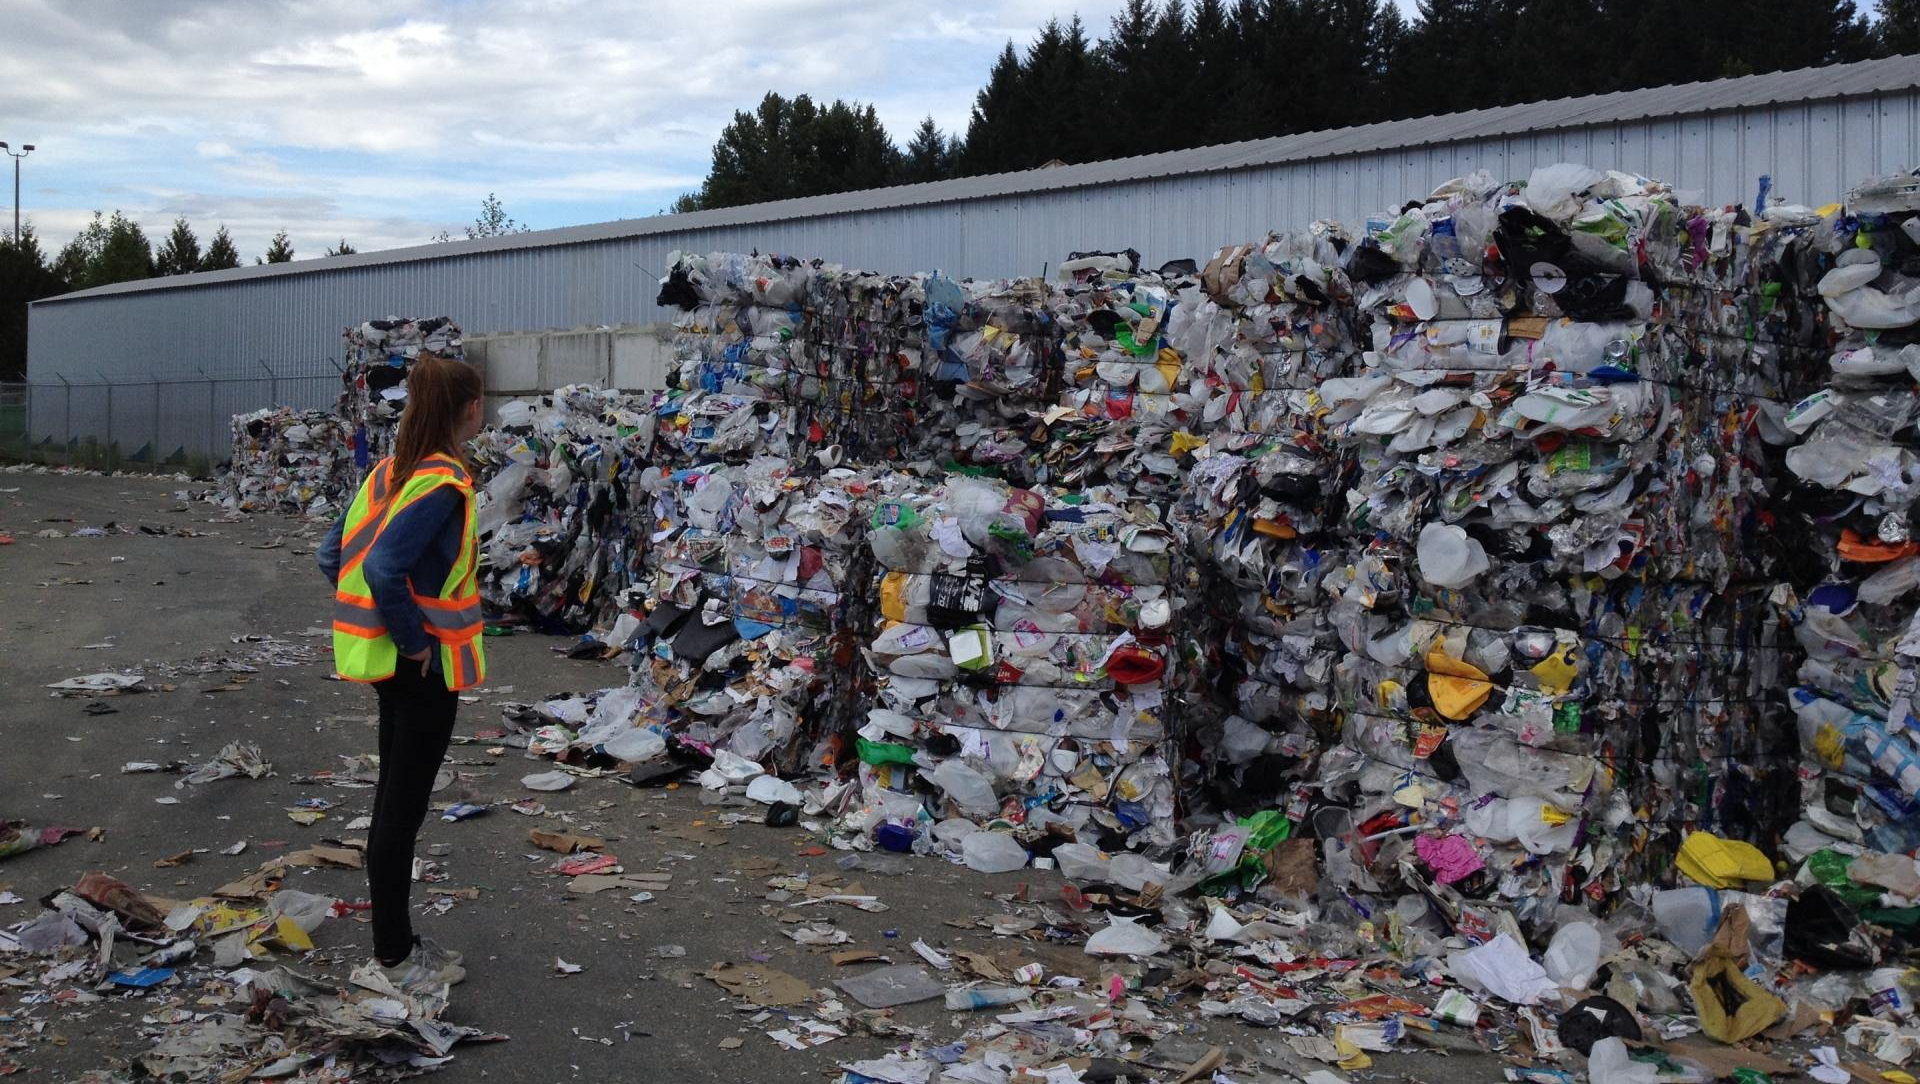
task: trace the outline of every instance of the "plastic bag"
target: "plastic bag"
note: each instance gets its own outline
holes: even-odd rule
[[[998,811],[999,805],[992,782],[985,776],[955,759],[947,759],[922,777],[942,790],[950,801],[962,811],[975,816],[989,816]]]
[[[945,993],[945,985],[919,967],[911,965],[894,965],[837,980],[834,985],[865,1007],[871,1009],[885,1009],[940,997]]]
[[[1460,527],[1430,522],[1422,529],[1417,546],[1417,557],[1421,574],[1429,583],[1446,588],[1462,588],[1489,569],[1489,561],[1484,548]]]
[[[1588,1076],[1591,1084],[1660,1084],[1659,1072],[1654,1065],[1633,1060],[1629,1050],[1621,1038],[1610,1036],[1594,1042],[1589,1055]]]
[[[1548,975],[1562,988],[1580,990],[1587,989],[1598,967],[1602,948],[1602,934],[1592,923],[1570,922],[1555,932],[1543,957],[1543,964]]]
[[[1166,942],[1158,933],[1135,920],[1114,916],[1107,927],[1091,935],[1085,947],[1086,954],[1097,956],[1124,956],[1135,957],[1155,955],[1165,950]]]
[[[1010,834],[1005,832],[981,831],[966,836],[961,842],[962,855],[966,865],[977,872],[989,874],[1011,872],[1024,868],[1029,860],[1029,852]]]

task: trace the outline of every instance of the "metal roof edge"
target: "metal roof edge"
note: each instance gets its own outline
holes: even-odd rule
[[[262,280],[292,274],[324,274],[368,267],[485,255],[497,252],[591,244],[639,237],[953,203],[1208,173],[1237,172],[1293,162],[1307,162],[1532,132],[1554,131],[1659,118],[1692,116],[1792,102],[1824,102],[1920,88],[1920,55],[1905,55],[1850,63],[1423,116],[1078,164],[790,199],[721,209],[611,221],[306,260],[111,284],[41,299],[35,305]],[[1635,111],[1607,110],[1604,106],[1650,95],[1669,100],[1673,106]],[[1821,73],[1817,91],[1783,97],[1767,93],[1769,87],[1803,88],[1812,73]],[[1449,121],[1447,133],[1412,139],[1412,134]]]

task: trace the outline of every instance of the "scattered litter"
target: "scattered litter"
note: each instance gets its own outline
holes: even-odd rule
[[[524,776],[521,781],[522,785],[530,789],[538,791],[555,792],[565,790],[574,785],[575,777],[564,772],[552,771],[554,772],[537,773]]]
[[[63,680],[45,686],[62,696],[110,696],[148,691],[144,674],[101,672]]]
[[[775,1008],[800,1004],[812,997],[812,990],[805,982],[786,972],[758,965],[722,963],[708,970],[705,975],[729,994],[764,1007]]]
[[[174,785],[178,788],[188,785],[200,785],[218,780],[244,775],[250,778],[259,779],[273,774],[272,766],[256,743],[229,742],[213,759],[196,767],[182,780]]]

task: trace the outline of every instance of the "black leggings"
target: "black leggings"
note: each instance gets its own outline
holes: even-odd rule
[[[379,771],[366,856],[376,959],[389,964],[401,961],[411,952],[414,940],[409,909],[412,863],[417,835],[428,809],[433,784],[448,749],[459,699],[436,670],[423,676],[416,661],[400,658],[394,677],[373,684],[379,700]]]

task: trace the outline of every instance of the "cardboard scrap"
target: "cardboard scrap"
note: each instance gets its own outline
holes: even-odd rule
[[[1700,1062],[1717,1079],[1729,1078],[1737,1068],[1751,1068],[1777,1078],[1794,1075],[1799,1071],[1784,1060],[1749,1049],[1725,1045],[1697,1036],[1689,1036],[1680,1040],[1670,1041],[1659,1047],[1676,1056]]]
[[[1776,1041],[1784,1041],[1820,1026],[1825,1022],[1822,1012],[1816,1008],[1803,1002],[1795,1002],[1789,1015],[1763,1033],[1763,1037]]]
[[[709,969],[704,975],[732,996],[742,998],[762,1007],[782,1007],[801,1003],[812,997],[812,988],[802,980],[788,973],[764,965],[721,963]]]
[[[290,866],[306,868],[328,868],[352,870],[363,869],[364,857],[361,849],[348,846],[331,846],[321,845],[307,848],[287,855],[283,861]]]
[[[255,871],[214,890],[213,895],[218,898],[232,900],[263,900],[277,889],[280,880],[284,878],[287,868],[285,860],[276,857],[264,863]]]
[[[568,832],[553,831],[542,829],[534,829],[529,832],[529,839],[532,844],[540,848],[564,854],[571,854],[578,851],[599,851],[605,849],[606,841],[596,837]]]
[[[1224,1064],[1225,1057],[1223,1048],[1211,1047],[1203,1056],[1188,1066],[1172,1084],[1185,1084],[1202,1079],[1211,1080],[1214,1072]]]
[[[998,981],[1005,979],[1005,972],[1000,969],[992,959],[983,954],[970,951],[957,950],[951,953],[953,961],[966,971],[982,979]]]
[[[638,875],[583,874],[572,878],[566,887],[570,894],[589,895],[613,889],[654,892],[664,891],[671,887],[671,875],[648,876]]]

